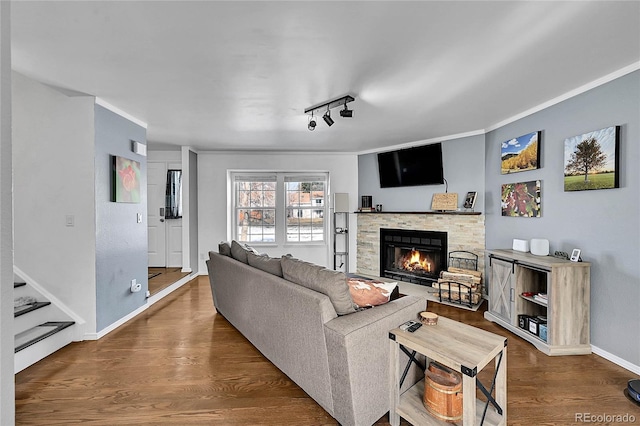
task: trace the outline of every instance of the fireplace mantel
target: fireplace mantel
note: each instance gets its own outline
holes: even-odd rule
[[[420,215],[424,214],[435,215],[481,215],[481,212],[469,211],[436,211],[430,210],[432,211],[374,211],[370,212],[366,211],[356,211],[353,213],[360,214],[366,214],[364,215],[373,214],[409,214]]]

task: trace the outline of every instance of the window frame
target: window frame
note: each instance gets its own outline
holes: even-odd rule
[[[229,212],[231,217],[229,223],[231,227],[230,235],[232,239],[255,246],[325,246],[329,244],[329,227],[330,223],[328,202],[330,194],[330,177],[327,171],[315,172],[232,171],[231,171],[229,175],[230,203]],[[238,206],[238,195],[237,182],[262,179],[275,175],[275,193],[275,236],[274,241],[253,241],[240,239],[238,219],[239,215],[238,211],[245,208]],[[322,223],[322,239],[314,241],[288,241],[286,216],[289,209],[286,200],[287,188],[286,181],[311,182],[322,182],[324,186],[324,197],[320,207],[314,204],[300,208],[299,210],[310,210],[312,215],[317,211],[321,211]]]

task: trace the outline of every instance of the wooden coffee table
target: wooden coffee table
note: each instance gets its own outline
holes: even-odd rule
[[[428,414],[423,404],[424,380],[421,380],[404,393],[400,395],[399,354],[401,350],[408,354],[416,352],[427,356],[427,363],[431,360],[438,362],[462,374],[463,382],[463,425],[506,425],[507,413],[506,377],[507,365],[506,337],[502,336],[443,317],[439,317],[437,325],[430,326],[424,325],[413,333],[398,329],[390,330],[390,381],[391,385],[389,422],[394,426],[399,426],[401,416],[414,425],[448,424]],[[495,360],[495,373],[491,385],[487,388],[477,379],[477,375],[491,360]],[[476,386],[487,398],[486,402],[476,398]],[[415,358],[408,363],[417,362]]]

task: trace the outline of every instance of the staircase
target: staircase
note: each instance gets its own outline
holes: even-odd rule
[[[68,315],[47,300],[31,286],[24,282],[14,282],[14,372],[17,373],[61,348],[73,341],[73,326],[75,322],[69,319]],[[16,276],[13,281],[20,279]]]

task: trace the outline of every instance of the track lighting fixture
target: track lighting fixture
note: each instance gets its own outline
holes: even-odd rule
[[[330,111],[328,107],[327,110],[324,116],[323,117],[324,120],[328,126],[332,126],[334,124],[334,120],[330,117]]]
[[[312,131],[315,129],[316,125],[316,121],[313,115],[313,111],[312,114],[310,117],[310,119],[308,124],[308,128],[311,132]]]
[[[340,116],[350,118],[353,116],[353,110],[347,109],[347,103],[355,100],[354,96],[346,95],[339,98],[334,99],[330,101],[321,103],[305,109],[305,114],[311,113],[308,125],[308,128],[311,132],[315,129],[317,122],[314,116],[315,111],[326,109],[326,113],[322,116],[328,126],[332,126],[335,121],[331,118],[330,109],[335,107],[344,106],[344,109],[340,110]]]

